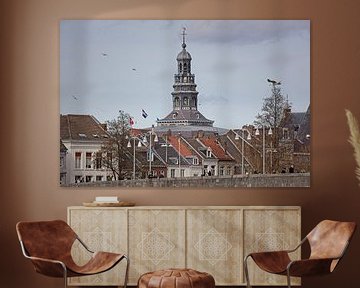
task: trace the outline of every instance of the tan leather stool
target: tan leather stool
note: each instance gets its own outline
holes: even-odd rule
[[[151,272],[146,273],[141,276],[138,281],[138,288],[215,288],[215,281],[212,275],[204,272],[200,272],[195,270],[189,269],[165,269],[167,270],[162,270]]]

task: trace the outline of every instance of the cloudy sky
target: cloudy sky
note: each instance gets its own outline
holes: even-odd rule
[[[177,69],[176,55],[181,51],[182,37],[182,27],[186,27],[186,37],[187,51],[192,55],[192,70],[197,85],[199,109],[205,117],[215,121],[214,126],[226,128],[236,128],[253,122],[263,103],[263,98],[270,95],[271,88],[266,80],[268,78],[282,82],[282,94],[287,96],[294,112],[305,111],[310,103],[310,21],[304,20],[247,21],[243,20],[229,21],[179,20],[175,21],[123,20],[62,20],[60,26],[60,114],[92,114],[101,122],[116,118],[119,110],[123,110],[135,118],[135,127],[148,127],[155,123],[156,119],[165,117],[172,109],[172,87]],[[143,108],[149,116],[145,119],[140,115]]]

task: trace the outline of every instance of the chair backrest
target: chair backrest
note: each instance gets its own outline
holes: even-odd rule
[[[27,222],[21,222],[17,223],[16,228],[19,240],[22,241],[27,252],[30,256],[60,260],[69,257],[72,245],[76,239],[76,234],[67,224],[67,223],[61,220],[55,220],[53,221]]]
[[[310,245],[311,251],[310,258],[336,258],[342,256],[346,249],[348,244],[351,239],[354,232],[356,228],[356,222],[341,222],[328,220],[324,220],[319,223],[307,236]],[[331,268],[334,269],[337,263]]]

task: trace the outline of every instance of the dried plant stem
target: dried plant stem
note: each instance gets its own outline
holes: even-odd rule
[[[349,141],[353,147],[354,148],[354,152],[355,160],[357,164],[357,167],[355,172],[357,177],[359,181],[359,186],[360,184],[360,134],[359,125],[357,120],[354,116],[349,110],[345,110],[348,122],[348,125],[350,130],[350,134]]]

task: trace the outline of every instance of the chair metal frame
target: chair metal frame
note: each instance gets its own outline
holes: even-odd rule
[[[351,240],[347,240],[347,241],[342,252],[339,256],[332,258],[318,258],[306,259],[308,260],[327,261],[332,260],[332,261],[336,260],[340,260],[344,255]],[[250,284],[248,268],[247,261],[250,256],[251,258],[251,253],[250,253],[244,257],[244,271],[246,282],[247,288],[253,288]],[[292,261],[288,264],[286,269],[287,283],[288,288],[291,288],[291,280],[290,269],[293,264],[303,260],[299,259],[301,260],[294,260]],[[301,241],[295,248],[288,250],[282,250],[283,252],[292,253],[294,252],[301,247],[304,243],[308,241],[308,235],[301,240]],[[276,274],[279,275],[283,275],[281,274]]]
[[[68,287],[68,283],[67,278],[68,270],[66,266],[62,261],[51,259],[42,258],[38,257],[30,256],[26,250],[25,246],[22,240],[19,240],[22,252],[25,258],[32,260],[42,261],[61,265],[63,269],[64,287],[66,288]],[[122,255],[124,256],[122,257],[126,259],[126,266],[125,277],[124,281],[123,288],[127,288],[129,270],[130,258],[126,255]],[[75,232],[76,238],[87,251],[92,254],[96,253],[90,249],[89,248],[79,237]],[[115,266],[121,262],[120,260]],[[91,274],[87,275],[85,276],[90,276]],[[105,271],[104,271],[100,273],[107,272]]]

